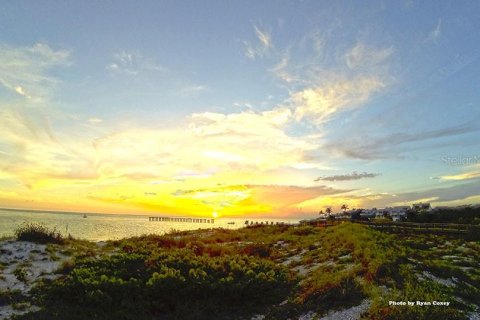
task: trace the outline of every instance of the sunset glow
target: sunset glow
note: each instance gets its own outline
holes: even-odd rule
[[[99,4],[31,2],[29,8],[19,9],[7,2],[0,5],[8,19],[1,19],[0,47],[0,207],[117,213],[154,213],[216,217],[243,216],[299,217],[316,215],[322,209],[348,204],[350,208],[398,205],[424,200],[436,205],[457,205],[480,202],[480,114],[478,4],[428,12],[422,3],[352,3],[350,7],[333,2],[275,2],[275,6],[255,2],[256,9],[242,2],[200,2],[195,5],[147,1],[139,8],[133,2],[111,4],[115,10]],[[211,12],[215,12],[219,19],[211,19]]]

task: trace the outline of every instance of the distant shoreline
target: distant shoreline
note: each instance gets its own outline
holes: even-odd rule
[[[21,212],[45,213],[60,214],[70,214],[81,215],[85,214],[90,215],[98,215],[121,216],[132,216],[137,217],[141,216],[147,218],[153,216],[160,216],[183,217],[187,216],[196,217],[208,217],[204,216],[190,215],[186,213],[182,215],[177,215],[165,213],[105,213],[99,212],[77,211],[60,211],[52,210],[30,209],[8,208],[0,207],[0,210],[8,211]],[[251,220],[262,219],[266,220],[273,219],[296,220],[309,219],[313,219],[317,216],[313,215],[311,216],[286,217],[278,216],[280,217],[274,216],[221,216],[214,219],[236,219]]]
[[[23,212],[35,212],[44,213],[65,214],[79,214],[84,215],[82,214],[99,215],[117,215],[144,216],[148,217],[150,215],[142,213],[137,214],[129,213],[104,213],[100,212],[78,211],[60,211],[52,210],[30,209],[8,208],[6,208],[0,207],[0,210],[8,211]]]

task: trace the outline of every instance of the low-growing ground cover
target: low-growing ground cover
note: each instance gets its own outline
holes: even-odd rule
[[[333,319],[341,317],[372,319],[466,319],[478,312],[480,243],[450,236],[408,233],[390,234],[374,230],[366,226],[347,222],[333,227],[297,226],[258,226],[232,230],[213,229],[171,233],[162,236],[152,235],[99,243],[69,239],[62,244],[49,244],[52,254],[61,258],[56,277],[40,279],[27,294],[29,302],[40,307],[22,315],[17,315],[16,319],[298,319]],[[390,301],[450,302],[448,306],[418,305],[410,306],[390,305]]]

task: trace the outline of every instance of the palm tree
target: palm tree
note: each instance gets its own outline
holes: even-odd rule
[[[344,212],[348,209],[348,205],[347,204],[343,204],[341,207],[341,210],[345,211]]]
[[[332,211],[331,207],[327,207],[325,211],[328,215],[330,215]]]
[[[323,215],[324,213],[323,209],[322,211],[321,209],[319,212],[319,215]]]

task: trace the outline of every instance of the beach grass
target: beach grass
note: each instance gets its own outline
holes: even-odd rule
[[[63,236],[58,232],[55,229],[51,230],[47,227],[42,224],[36,223],[26,223],[21,226],[15,230],[15,236],[17,240],[22,241],[28,241],[36,243],[44,244],[49,243],[55,243],[59,244],[65,241]]]
[[[31,301],[41,309],[19,315],[14,319],[250,319],[255,315],[261,315],[265,319],[296,319],[307,315],[318,318],[337,312],[355,313],[355,318],[374,319],[430,319],[434,317],[449,319],[465,319],[473,312],[477,312],[479,304],[479,264],[480,242],[452,236],[408,233],[394,234],[374,230],[364,225],[346,222],[329,228],[310,226],[256,226],[234,230],[212,229],[179,232],[175,231],[165,235],[147,235],[106,242],[101,245],[86,241],[69,240],[61,244],[49,244],[50,249],[63,257],[55,279],[38,281],[31,291]],[[448,301],[449,306],[391,306],[389,301]]]

